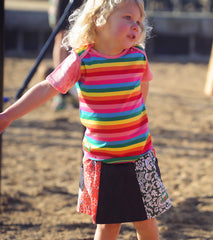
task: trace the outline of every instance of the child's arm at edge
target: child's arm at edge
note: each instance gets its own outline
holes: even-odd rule
[[[149,82],[147,81],[145,82],[141,82],[141,88],[142,94],[144,101],[145,102],[146,102],[149,90]]]
[[[40,106],[59,93],[54,87],[52,87],[50,83],[46,80],[40,82],[27,91],[22,97],[0,114],[0,133],[4,131],[11,123],[12,122],[17,119],[20,118],[26,114]]]

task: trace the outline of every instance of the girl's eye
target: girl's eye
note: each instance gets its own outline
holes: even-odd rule
[[[131,20],[131,16],[128,15],[123,18],[126,18],[124,19]]]

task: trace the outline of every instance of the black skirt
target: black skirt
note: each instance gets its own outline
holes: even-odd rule
[[[78,211],[84,213],[91,215],[93,218],[93,222],[97,224],[106,224],[141,221],[150,219],[159,215],[167,210],[172,206],[166,190],[162,182],[157,159],[153,152],[149,152],[135,162],[118,164],[108,164],[97,161],[93,161],[89,159],[84,160],[84,163],[82,167],[80,182],[80,187],[78,203]]]

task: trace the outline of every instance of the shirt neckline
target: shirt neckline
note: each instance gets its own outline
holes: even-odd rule
[[[101,57],[108,58],[109,59],[113,59],[118,58],[126,54],[129,49],[124,49],[120,54],[114,55],[109,55],[103,54],[94,49],[93,46],[90,46],[91,51],[97,55]]]

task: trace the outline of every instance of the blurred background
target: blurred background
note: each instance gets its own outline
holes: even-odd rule
[[[161,240],[208,240],[213,239],[213,180],[212,176],[213,158],[213,87],[209,85],[209,97],[203,92],[208,72],[212,72],[213,61],[209,65],[213,36],[213,0],[145,0],[146,10],[149,22],[153,29],[151,36],[146,45],[151,70],[155,78],[150,83],[149,97],[146,105],[149,117],[149,124],[152,138],[158,158],[163,180],[173,204],[173,208],[165,214],[158,217],[158,222]],[[95,228],[90,217],[76,212],[76,208],[82,151],[81,152],[82,132],[81,124],[79,120],[79,109],[68,102],[67,107],[60,111],[53,111],[51,101],[31,113],[12,123],[3,135],[2,188],[2,197],[0,225],[0,240],[17,239],[15,240],[93,240]],[[4,80],[4,96],[11,98],[11,102],[34,64],[39,53],[52,31],[49,25],[48,18],[49,0],[5,0],[5,26],[6,30]],[[119,235],[118,240],[137,240],[135,230],[131,224],[123,224]],[[46,66],[52,65],[52,43],[41,65]],[[44,79],[39,72],[31,80],[29,87]],[[6,102],[3,107],[9,106],[10,102]],[[213,72],[210,78],[212,84]]]
[[[170,57],[178,58],[182,57],[186,60],[195,61],[206,61],[208,60],[211,48],[213,36],[213,13],[213,0],[145,0],[145,5],[148,17],[149,23],[153,28],[153,30],[147,45],[147,49],[150,57]],[[47,39],[51,31],[48,21],[48,0],[5,0],[6,18],[5,22],[6,26],[6,55],[15,55],[19,56],[37,54]],[[51,54],[51,48],[49,52]]]

